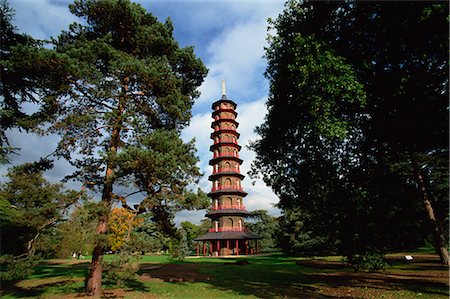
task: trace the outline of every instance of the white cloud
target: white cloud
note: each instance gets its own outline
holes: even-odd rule
[[[81,21],[77,17],[71,14],[68,8],[68,4],[72,1],[60,1],[54,2],[47,0],[41,0],[37,1],[29,0],[11,0],[11,5],[15,10],[16,14],[14,24],[19,27],[19,30],[29,34],[35,38],[42,39],[48,39],[50,36],[55,37],[60,33],[62,29],[68,29],[68,25],[76,21]]]

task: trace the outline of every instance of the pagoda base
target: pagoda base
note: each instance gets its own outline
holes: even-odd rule
[[[197,256],[206,256],[215,257],[249,255],[257,254],[261,253],[261,247],[259,241],[260,237],[250,232],[210,232],[196,239],[197,243]]]

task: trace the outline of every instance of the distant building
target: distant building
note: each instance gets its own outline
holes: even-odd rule
[[[226,98],[225,89],[225,83],[222,82],[222,98],[212,104],[213,116],[211,139],[213,139],[213,144],[209,149],[214,153],[210,163],[213,167],[213,171],[208,180],[213,182],[212,191],[207,195],[211,198],[212,204],[206,216],[212,220],[212,226],[207,234],[197,238],[197,256],[201,249],[204,256],[246,255],[259,253],[260,249],[258,242],[260,237],[247,230],[244,221],[249,215],[245,208],[243,198],[248,194],[242,190],[241,180],[245,177],[240,172],[240,166],[243,161],[238,157],[241,147],[238,143],[239,134],[237,130],[238,124],[237,120],[236,103]]]

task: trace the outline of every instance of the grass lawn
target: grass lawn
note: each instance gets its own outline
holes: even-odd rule
[[[104,296],[111,298],[283,298],[336,298],[341,297],[364,298],[448,298],[448,268],[439,265],[437,255],[425,253],[412,254],[415,258],[413,262],[405,262],[402,258],[404,253],[387,255],[387,260],[390,265],[386,270],[375,273],[357,273],[339,262],[340,257],[295,258],[278,255],[240,258],[236,259],[202,258],[190,258],[182,262],[173,262],[166,256],[144,256],[139,262],[139,270],[137,279],[120,288],[108,285]],[[13,282],[1,282],[1,298],[80,298],[84,288],[84,277],[87,272],[88,261],[54,259],[42,261],[29,279]],[[236,261],[248,261],[241,265]]]

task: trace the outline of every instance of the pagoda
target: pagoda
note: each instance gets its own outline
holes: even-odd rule
[[[226,97],[224,80],[222,86],[222,98],[212,104],[212,115],[213,121],[211,126],[213,130],[211,137],[213,143],[209,150],[214,154],[209,163],[214,169],[208,179],[212,182],[212,189],[208,195],[211,199],[211,207],[206,216],[211,219],[212,226],[207,234],[197,238],[197,255],[199,255],[201,246],[203,256],[213,256],[246,255],[259,253],[260,247],[258,243],[259,237],[246,229],[244,220],[249,214],[244,205],[243,198],[248,194],[243,190],[241,182],[245,177],[240,172],[240,166],[243,161],[238,157],[241,147],[238,143],[239,134],[237,130],[238,125],[236,107],[236,103]]]

